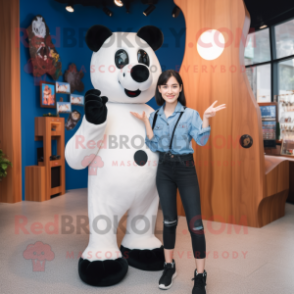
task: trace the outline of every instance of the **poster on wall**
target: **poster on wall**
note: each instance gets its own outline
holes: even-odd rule
[[[33,75],[36,77],[40,77],[46,73],[50,75],[56,81],[60,75],[62,75],[60,57],[52,42],[50,33],[49,28],[46,23],[44,19],[41,15],[37,15],[32,21],[31,25],[27,29],[28,38],[29,42],[30,60],[32,64]]]
[[[61,82],[56,82],[56,93],[59,93],[70,94],[70,85],[69,83]]]
[[[84,85],[82,81],[80,80],[83,78],[84,74],[81,70],[79,71],[78,71],[76,66],[73,62],[71,65],[70,63],[68,70],[67,69],[64,75],[64,80],[70,84],[71,92],[72,94],[74,91],[83,92],[84,90]]]
[[[68,102],[57,102],[57,113],[71,113],[72,109],[71,108],[71,104]]]
[[[82,106],[84,105],[84,96],[75,94],[71,94],[70,96],[70,100],[71,104]]]
[[[41,107],[50,108],[56,108],[56,100],[55,89],[55,85],[56,84],[43,81],[41,81],[40,84],[40,105]]]

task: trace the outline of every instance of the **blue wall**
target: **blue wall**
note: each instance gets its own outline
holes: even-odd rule
[[[133,3],[130,9],[130,14],[126,13],[124,8],[114,6],[108,8],[113,11],[113,16],[109,17],[99,8],[76,5],[74,14],[67,12],[64,5],[52,0],[20,0],[20,25],[22,30],[29,27],[34,17],[39,14],[43,16],[50,30],[51,36],[57,36],[53,40],[62,63],[62,74],[68,69],[69,64],[73,63],[77,65],[78,70],[82,69],[84,73],[83,82],[85,86],[85,92],[92,88],[89,71],[90,61],[92,53],[84,41],[84,36],[87,29],[96,24],[101,24],[108,27],[112,31],[137,32],[141,27],[151,24],[161,29],[164,35],[164,44],[156,53],[163,70],[170,69],[179,70],[183,58],[185,45],[185,22],[182,12],[177,19],[170,16],[175,5],[173,0],[161,0],[154,11],[146,18],[142,12],[148,7],[138,0]],[[29,63],[30,55],[25,40],[21,40],[20,46],[21,60],[21,123],[22,147],[23,201],[25,196],[24,192],[25,184],[25,167],[31,165],[37,165],[37,148],[42,146],[42,142],[34,141],[34,118],[48,112],[57,113],[54,109],[40,108],[40,90],[39,83],[40,79],[53,82],[50,76],[46,74],[39,79],[33,77]],[[66,190],[87,187],[87,169],[77,171],[70,168],[66,162]],[[74,135],[80,123],[72,131],[65,130],[65,144]],[[156,110],[158,107],[153,99],[147,103]],[[83,107],[72,106],[77,110],[83,115]],[[69,96],[58,94],[57,99],[62,96],[66,102]],[[68,114],[60,114],[67,120]],[[63,75],[58,80],[63,82]],[[73,33],[73,39],[69,35]]]

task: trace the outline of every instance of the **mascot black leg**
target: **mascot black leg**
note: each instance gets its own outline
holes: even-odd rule
[[[127,273],[128,269],[128,263],[125,258],[120,258],[113,260],[95,261],[91,262],[88,260],[81,257],[79,261],[78,268],[79,275],[82,281],[92,286],[101,286],[101,287],[114,285],[120,282],[124,278]]]
[[[164,268],[164,260],[165,262],[163,244],[160,248],[156,248],[151,250],[147,249],[131,249],[127,248],[122,245],[120,247],[122,254],[126,259],[127,260],[129,265],[136,268],[143,270],[150,271],[156,271],[163,270]]]

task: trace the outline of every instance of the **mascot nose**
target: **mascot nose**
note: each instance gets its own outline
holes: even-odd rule
[[[135,65],[131,70],[131,77],[137,82],[141,83],[146,81],[149,77],[149,70],[146,66],[140,65]]]

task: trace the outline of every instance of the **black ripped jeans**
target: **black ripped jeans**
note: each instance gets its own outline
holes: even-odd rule
[[[186,216],[188,228],[191,236],[194,258],[201,259],[206,257],[206,245],[204,232],[204,228],[201,215],[200,196],[199,186],[193,156],[193,154],[181,155],[173,155],[173,157],[168,153],[159,152],[159,161],[156,178],[156,183],[158,191],[164,219],[163,237],[164,249],[174,249],[175,246],[176,230],[178,219],[177,213],[176,194],[178,187]]]

